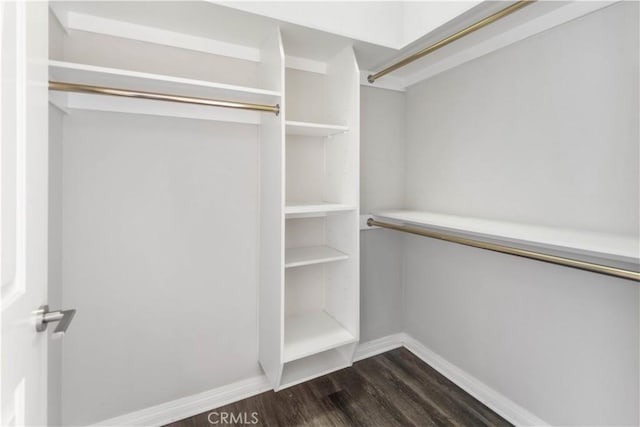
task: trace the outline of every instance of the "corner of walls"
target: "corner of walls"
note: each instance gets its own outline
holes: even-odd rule
[[[404,93],[371,86],[361,86],[361,213],[366,214],[382,209],[399,208],[403,201],[404,169],[404,110],[405,106]],[[361,233],[361,335],[363,340],[371,340],[402,331],[402,283],[400,274],[401,266],[401,236],[389,230],[363,228]]]
[[[404,347],[428,365],[508,421],[515,425],[522,426],[545,426],[549,424],[538,417],[462,369],[446,360],[419,341],[406,333],[402,332],[386,336],[359,344],[356,351],[354,361],[360,361],[400,347]]]
[[[359,343],[354,354],[354,362],[360,361],[403,346],[405,334],[400,332],[374,339],[370,341]]]
[[[549,424],[478,379],[457,366],[451,363],[430,349],[422,343],[409,335],[403,333],[403,346],[426,363],[465,391],[511,423],[518,426],[545,426]]]

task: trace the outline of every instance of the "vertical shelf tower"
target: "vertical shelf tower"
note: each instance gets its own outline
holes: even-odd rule
[[[314,72],[284,67],[284,52],[279,35],[262,49],[264,66],[274,79],[269,85],[283,92],[280,117],[263,117],[261,129],[261,268],[259,299],[259,355],[260,363],[276,390],[284,388],[351,365],[356,344],[359,338],[359,71],[352,47],[346,47],[323,64],[324,72]],[[279,63],[280,73],[275,72]]]

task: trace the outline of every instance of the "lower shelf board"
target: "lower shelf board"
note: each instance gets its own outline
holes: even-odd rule
[[[352,365],[351,358],[347,353],[339,351],[339,348],[336,348],[293,361],[289,362],[284,365],[280,384],[277,388],[276,391],[311,380],[338,370],[343,369]]]
[[[356,338],[339,323],[324,311],[319,311],[286,317],[285,325],[284,362],[288,362],[337,347],[355,342]]]
[[[303,266],[330,262],[344,260],[348,259],[348,255],[336,249],[326,246],[314,246],[310,247],[288,248],[285,251],[285,267],[287,268]]]

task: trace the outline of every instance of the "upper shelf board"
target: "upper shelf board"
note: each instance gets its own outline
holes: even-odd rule
[[[50,79],[67,83],[74,83],[160,93],[226,100],[256,103],[277,103],[280,97],[280,92],[263,89],[171,76],[83,64],[52,60],[48,62]]]
[[[285,209],[285,214],[287,218],[299,218],[308,217],[323,216],[329,213],[350,211],[355,210],[355,206],[351,205],[325,202],[287,202]]]
[[[329,137],[333,135],[344,133],[349,131],[349,127],[345,126],[324,124],[304,122],[294,121],[286,121],[286,135],[295,135],[319,137]]]
[[[573,254],[579,259],[589,261],[593,258],[600,259],[637,267],[640,263],[640,238],[632,236],[602,233],[580,230],[532,225],[519,223],[449,215],[420,211],[398,210],[400,211],[385,211],[372,214],[377,220],[398,223],[405,223],[439,231],[450,232],[477,240],[503,242],[527,249],[554,253]]]

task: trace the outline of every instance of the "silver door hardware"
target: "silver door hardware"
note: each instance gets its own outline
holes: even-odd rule
[[[41,305],[36,312],[36,332],[42,332],[47,329],[48,323],[55,322],[59,322],[52,335],[54,337],[62,337],[68,328],[71,321],[75,315],[76,311],[75,309],[60,311],[49,311],[48,305]]]

